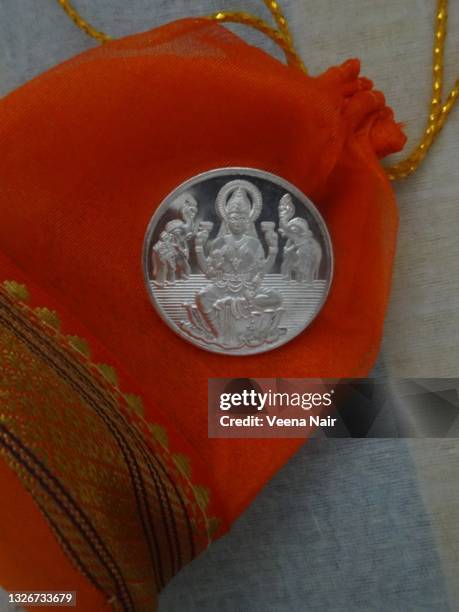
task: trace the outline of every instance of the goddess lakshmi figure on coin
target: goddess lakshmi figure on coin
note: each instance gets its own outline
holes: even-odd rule
[[[261,191],[253,184],[245,180],[234,180],[225,184],[219,191],[215,204],[216,212],[222,221],[217,236],[208,244],[209,234],[214,224],[202,221],[195,237],[195,249],[198,266],[211,283],[196,293],[194,304],[185,304],[189,321],[183,323],[183,329],[191,335],[226,348],[237,348],[245,345],[254,346],[277,341],[284,332],[279,326],[283,311],[280,293],[262,286],[265,274],[273,268],[278,250],[278,235],[274,230],[275,224],[270,222],[261,223],[268,250],[267,254],[254,224],[263,207]]]

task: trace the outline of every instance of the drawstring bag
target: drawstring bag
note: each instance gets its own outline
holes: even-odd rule
[[[0,435],[2,487],[0,564],[5,587],[14,590],[60,590],[75,585],[81,610],[102,610],[108,601],[118,610],[152,610],[158,592],[181,567],[229,527],[262,487],[299,447],[301,439],[207,439],[207,378],[286,377],[334,378],[366,376],[377,357],[389,292],[397,229],[397,212],[393,191],[379,160],[403,147],[405,139],[382,95],[360,72],[355,58],[312,78],[294,66],[286,66],[207,18],[183,20],[88,51],[44,73],[0,101],[0,276],[3,281],[0,302]],[[329,298],[313,325],[289,343],[268,353],[236,357],[209,353],[179,339],[151,308],[140,265],[143,241],[150,216],[166,195],[185,180],[207,170],[231,166],[255,168],[276,174],[293,183],[316,204],[328,226],[334,247],[335,273]]]

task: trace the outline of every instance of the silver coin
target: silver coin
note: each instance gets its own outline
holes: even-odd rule
[[[234,355],[246,355],[264,352],[285,344],[307,328],[323,306],[328,294],[333,274],[333,261],[331,241],[325,223],[313,203],[293,185],[278,176],[259,170],[240,168],[223,168],[200,174],[180,185],[161,203],[151,218],[144,241],[143,266],[147,288],[153,304],[164,321],[182,338],[208,351]]]

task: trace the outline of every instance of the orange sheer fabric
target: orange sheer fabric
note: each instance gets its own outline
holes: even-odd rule
[[[144,401],[146,418],[166,425],[176,440],[207,471],[201,480],[221,502],[221,515],[227,527],[251,501],[261,487],[301,444],[301,440],[208,440],[207,435],[207,377],[347,377],[367,375],[377,356],[390,286],[397,227],[395,197],[378,159],[403,147],[405,139],[380,93],[373,90],[371,81],[359,76],[359,62],[352,59],[314,79],[281,63],[207,19],[188,19],[95,48],[45,73],[0,101],[0,172],[2,183],[0,194],[0,251],[59,305],[86,329],[105,353],[115,356],[121,375],[135,382]],[[249,357],[231,357],[207,353],[179,339],[159,318],[149,302],[141,271],[142,240],[149,220],[161,200],[178,184],[198,173],[223,166],[248,166],[272,172],[294,183],[318,205],[330,229],[335,253],[335,277],[329,299],[320,315],[307,331],[279,350]]]

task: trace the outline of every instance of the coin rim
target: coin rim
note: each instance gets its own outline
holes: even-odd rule
[[[326,224],[316,205],[297,187],[282,177],[273,173],[259,169],[247,167],[224,167],[202,172],[189,178],[175,188],[163,199],[150,218],[144,237],[142,253],[142,268],[144,280],[149,298],[159,316],[177,336],[195,347],[218,355],[236,357],[248,357],[278,349],[292,341],[306,331],[314,321],[321,311],[329,295],[334,277],[334,256],[332,240]],[[330,274],[328,284],[323,296],[313,317],[300,329],[293,336],[282,342],[266,348],[261,347],[246,353],[228,352],[223,349],[203,346],[194,339],[187,337],[174,322],[169,319],[155,298],[148,276],[148,246],[157,222],[154,223],[155,218],[160,216],[162,209],[166,211],[171,201],[188,187],[205,179],[225,175],[231,175],[254,176],[260,179],[270,180],[293,194],[299,201],[306,200],[319,225],[322,229],[330,260]]]

